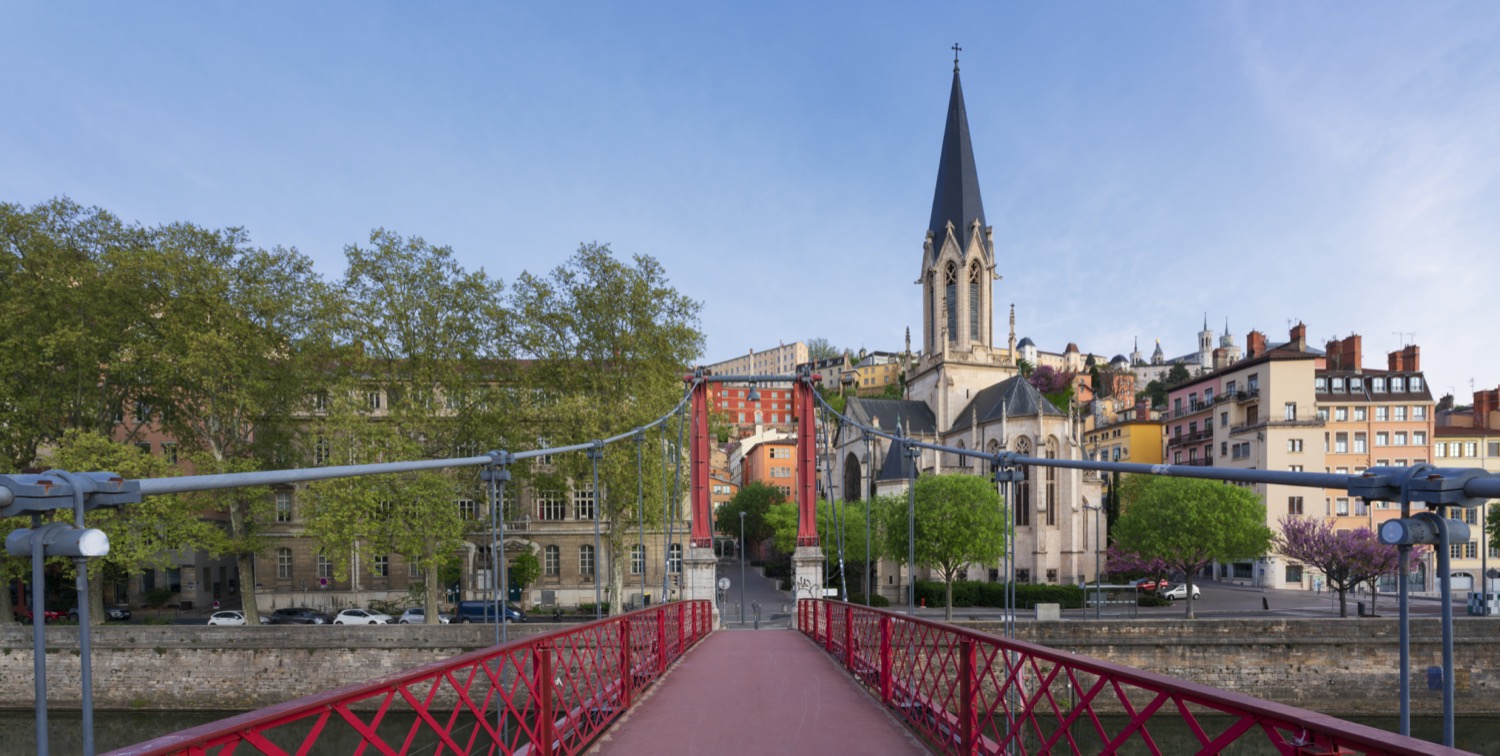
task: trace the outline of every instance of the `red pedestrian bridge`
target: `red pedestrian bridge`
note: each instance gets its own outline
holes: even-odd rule
[[[1085,657],[901,614],[833,601],[804,600],[796,608],[796,631],[714,631],[708,601],[675,602],[493,647],[383,679],[357,684],[191,729],[113,752],[136,756],[175,754],[474,754],[522,756],[604,753],[965,754],[1259,753],[1278,754],[1449,754],[1462,752],[1311,712]]]

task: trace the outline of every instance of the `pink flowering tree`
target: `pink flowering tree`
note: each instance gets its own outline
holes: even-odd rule
[[[1358,584],[1369,583],[1373,587],[1380,576],[1397,572],[1399,553],[1397,547],[1380,543],[1374,532],[1364,527],[1351,530],[1335,530],[1330,521],[1288,515],[1279,521],[1281,532],[1275,543],[1277,552],[1286,557],[1317,569],[1323,573],[1330,588],[1339,594],[1340,617],[1347,617],[1347,592]]]
[[[1142,573],[1154,579],[1158,585],[1167,575],[1171,568],[1164,559],[1147,557],[1135,552],[1126,551],[1112,544],[1109,548],[1106,555],[1106,572],[1112,575],[1122,573]]]

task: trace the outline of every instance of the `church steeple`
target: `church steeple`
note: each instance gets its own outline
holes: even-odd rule
[[[930,355],[967,354],[963,359],[976,358],[976,351],[993,348],[993,282],[996,278],[992,230],[986,223],[956,58],[928,230],[924,242],[921,272],[916,282],[923,287],[924,315],[923,352]]]
[[[952,222],[960,248],[966,246],[974,222],[978,221],[981,232],[987,227],[983,210],[977,173],[959,73],[955,64],[946,123],[928,231],[932,234],[933,247],[932,254],[939,254],[945,240],[947,225]]]

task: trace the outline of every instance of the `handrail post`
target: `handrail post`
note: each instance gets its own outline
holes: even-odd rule
[[[633,673],[631,655],[631,630],[632,620],[628,615],[620,619],[620,667],[622,698],[622,705],[626,710],[632,705]]]
[[[961,637],[959,644],[959,678],[961,686],[960,699],[961,753],[965,756],[972,756],[975,752],[975,726],[973,702],[976,685],[976,675],[974,667],[975,648],[973,638]]]
[[[664,675],[668,666],[667,655],[666,607],[661,607],[656,616],[657,623],[657,653],[658,675]]]
[[[539,699],[538,704],[539,725],[538,730],[538,753],[542,756],[551,756],[554,736],[554,725],[552,709],[552,699],[554,693],[552,667],[552,648],[550,643],[544,642],[537,645],[534,650],[537,675],[535,690]]]
[[[892,640],[892,620],[890,616],[882,614],[879,620],[880,641],[879,652],[879,682],[881,699],[882,703],[889,705],[892,699],[893,690],[892,669],[893,665]]]
[[[824,613],[825,637],[825,648],[827,652],[832,653],[834,644],[833,629],[833,605],[826,601],[823,603]]]
[[[853,639],[854,634],[853,631],[854,622],[852,605],[844,605],[845,622],[844,645],[844,664],[846,668],[851,670],[854,668]]]

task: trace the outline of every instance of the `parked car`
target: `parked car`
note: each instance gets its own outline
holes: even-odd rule
[[[330,624],[333,619],[329,615],[307,607],[287,607],[278,609],[271,613],[269,624],[294,624],[315,625]]]
[[[413,607],[405,610],[398,620],[398,624],[421,624],[425,623],[425,608],[421,607]],[[451,614],[443,613],[438,614],[440,624],[449,624],[452,618]]]
[[[125,621],[130,619],[132,615],[129,608],[121,606],[111,606],[105,608],[105,616],[108,621]],[[79,621],[79,611],[78,607],[71,607],[67,615],[67,620],[75,622]]]
[[[1161,596],[1169,600],[1185,599],[1187,596],[1187,583],[1181,583],[1160,592]],[[1192,598],[1196,600],[1200,597],[1201,590],[1195,584],[1192,588]]]
[[[1157,592],[1165,590],[1172,584],[1163,578],[1159,583],[1156,578],[1147,577],[1138,579],[1133,582],[1139,592]]]
[[[214,612],[208,619],[207,624],[213,626],[242,626],[248,623],[242,612],[237,610],[225,610]],[[260,625],[270,624],[270,619],[265,616],[260,616]]]
[[[454,619],[461,624],[476,622],[496,622],[499,616],[494,603],[485,601],[460,601],[457,606]],[[506,604],[504,617],[507,622],[527,622],[527,617],[524,611],[510,604]]]
[[[30,623],[33,619],[33,614],[30,605],[15,605],[13,608],[14,614],[18,622]],[[67,619],[67,614],[60,610],[44,609],[44,622],[50,622],[59,621]]]
[[[334,617],[333,624],[352,625],[388,624],[393,620],[391,616],[371,610],[359,608],[349,608],[341,611]]]

